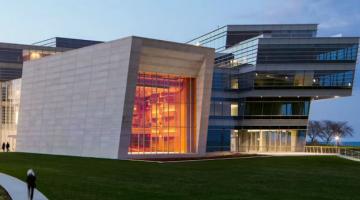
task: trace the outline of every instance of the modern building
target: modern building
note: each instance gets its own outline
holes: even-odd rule
[[[285,24],[283,25],[228,25],[194,39],[186,43],[179,43],[136,37],[129,37],[109,42],[56,38],[31,45],[0,44],[0,47],[9,48],[4,53],[0,51],[0,62],[0,69],[15,69],[5,74],[0,73],[2,87],[2,111],[1,142],[12,140],[16,151],[122,159],[126,158],[203,156],[210,152],[295,152],[304,150],[309,111],[312,100],[351,96],[360,38],[348,37],[317,37],[317,24]],[[7,52],[16,49],[17,57]],[[16,61],[16,66],[9,62],[9,57]]]
[[[214,56],[214,49],[185,44],[135,37],[130,37],[122,39],[73,50],[25,63],[23,69],[19,122],[17,136],[17,151],[98,157],[113,158],[125,158],[148,154],[168,155],[185,154],[196,155],[205,153],[211,90]]]
[[[0,128],[0,144],[9,142],[11,151],[14,151],[16,146],[16,141],[18,118],[20,99],[21,82],[23,63],[27,61],[33,60],[58,53],[99,43],[102,42],[96,41],[73,39],[56,37],[29,45],[14,44],[6,43],[0,43],[0,75],[1,97],[0,117],[1,121]]]
[[[304,151],[310,104],[313,100],[351,96],[359,44],[359,38],[339,37],[316,37],[317,31],[317,24],[288,24],[286,25],[230,25],[220,28],[188,42],[190,44],[205,46],[215,48],[217,55],[215,61],[215,66],[213,78],[211,104],[207,142],[207,151],[257,152]]]

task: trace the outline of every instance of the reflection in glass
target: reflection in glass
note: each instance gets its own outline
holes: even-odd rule
[[[27,50],[23,50],[23,61],[27,61],[41,59],[39,58],[45,57],[47,56],[56,54],[56,51],[52,51],[36,50],[29,50],[25,49]]]

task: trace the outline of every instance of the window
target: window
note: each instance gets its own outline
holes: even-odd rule
[[[352,63],[356,61],[356,56],[358,45],[356,44],[261,44],[259,46],[257,62],[259,64],[291,63],[337,63],[341,62]]]
[[[229,151],[230,149],[230,141],[231,129],[219,128],[217,129],[208,129],[207,146],[207,152],[224,151]]]
[[[237,78],[232,78],[231,81],[231,89],[239,89],[239,85],[238,80]]]
[[[257,72],[254,85],[257,88],[284,88],[292,87],[290,88],[303,87],[315,88],[324,87],[335,87],[348,88],[353,85],[353,71],[333,71],[329,70],[323,71],[314,71],[311,70],[307,71],[297,71],[267,72]]]
[[[247,101],[245,104],[245,116],[308,116],[309,106],[309,101]]]
[[[131,141],[129,149],[129,153],[135,153],[139,154],[150,153],[187,153],[195,151],[195,142],[196,138],[195,131],[196,130],[195,123],[195,78],[180,77],[165,74],[145,73],[139,73],[137,81],[133,112]]]
[[[232,117],[237,116],[238,116],[238,103],[231,103],[231,115]]]

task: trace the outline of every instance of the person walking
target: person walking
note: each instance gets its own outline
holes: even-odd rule
[[[10,149],[10,145],[8,141],[6,144],[6,149],[8,153]]]
[[[36,189],[36,176],[34,171],[32,170],[34,169],[29,169],[27,172],[27,179],[26,179],[28,191],[28,198],[29,200],[33,200],[34,192],[35,187]]]
[[[5,151],[5,142],[2,143],[2,149],[4,153]]]

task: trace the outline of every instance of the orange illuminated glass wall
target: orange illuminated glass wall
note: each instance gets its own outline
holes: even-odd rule
[[[195,130],[195,78],[190,78],[164,74],[148,73],[139,73],[137,79],[136,94],[134,103],[132,125],[132,130],[131,141],[129,149],[129,153],[180,153],[188,153],[195,152],[196,137]]]

